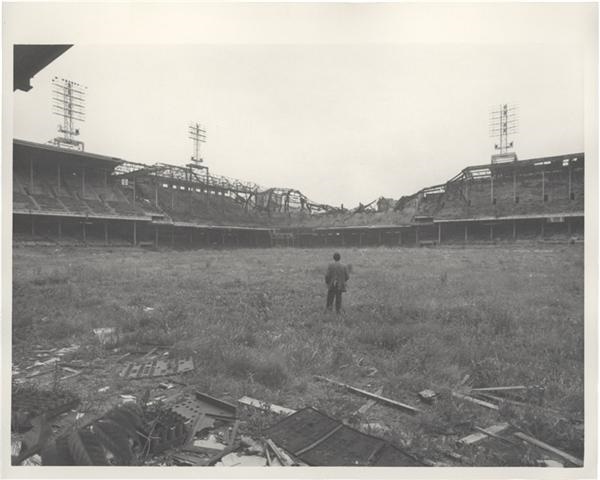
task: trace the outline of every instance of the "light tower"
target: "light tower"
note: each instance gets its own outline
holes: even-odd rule
[[[192,162],[197,165],[200,165],[203,161],[200,152],[200,144],[206,142],[206,131],[199,123],[195,122],[189,125],[189,129],[188,131],[189,137],[193,142],[193,154],[191,157]]]
[[[492,163],[499,163],[513,161],[517,161],[517,155],[513,152],[508,151],[514,148],[514,143],[511,139],[509,142],[509,135],[517,134],[518,128],[518,109],[517,105],[503,104],[495,108],[490,113],[490,136],[498,139],[493,148],[500,152],[492,155]]]
[[[206,178],[208,181],[209,174],[208,167],[202,165],[203,161],[200,151],[200,144],[206,142],[206,130],[197,122],[191,122],[188,128],[188,136],[193,142],[193,153],[191,157],[191,162],[186,165],[189,169],[190,180],[194,175],[194,169],[203,170],[205,171]]]
[[[53,105],[52,103],[53,114],[60,116],[63,120],[62,125],[58,125],[58,129],[59,135],[49,142],[61,147],[82,150],[84,150],[84,142],[76,139],[80,132],[75,126],[75,121],[84,122],[85,118],[85,98],[84,98],[86,87],[70,80],[62,78],[54,77],[52,80]]]

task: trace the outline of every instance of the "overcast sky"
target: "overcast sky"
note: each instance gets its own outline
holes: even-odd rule
[[[383,196],[396,198],[448,180],[466,166],[490,162],[494,141],[488,134],[490,108],[505,102],[519,104],[519,133],[513,138],[520,159],[584,151],[584,65],[581,47],[568,41],[547,43],[539,39],[516,43],[456,43],[447,35],[442,42],[390,44],[218,44],[76,45],[34,77],[31,92],[14,92],[14,137],[43,143],[54,137],[60,118],[51,114],[51,77],[66,77],[87,86],[87,121],[80,127],[87,151],[144,163],[164,162],[182,165],[188,162],[193,148],[187,137],[187,125],[196,120],[207,128],[207,143],[202,147],[205,161],[213,173],[255,182],[263,187],[296,187],[314,201],[351,207]],[[464,19],[447,16],[446,21],[452,24],[470,26]]]

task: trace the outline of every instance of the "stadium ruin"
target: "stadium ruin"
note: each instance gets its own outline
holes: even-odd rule
[[[396,200],[383,198],[351,209],[316,203],[297,190],[286,188],[263,188],[256,184],[214,175],[191,165],[183,167],[166,163],[146,165],[108,156],[15,139],[13,143],[13,230],[15,240],[100,245],[121,245],[186,248],[217,247],[265,247],[280,246],[311,247],[334,246],[412,246],[528,240],[565,240],[584,237],[584,152],[556,156],[470,166],[445,183],[425,188]]]

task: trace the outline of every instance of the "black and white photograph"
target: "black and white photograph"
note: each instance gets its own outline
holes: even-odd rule
[[[3,4],[3,363],[3,476],[92,476],[131,475],[148,469],[174,478],[201,466],[198,476],[236,475],[377,478],[470,474],[528,478],[592,478],[596,474],[598,158],[598,5],[594,3],[111,3],[7,2]]]

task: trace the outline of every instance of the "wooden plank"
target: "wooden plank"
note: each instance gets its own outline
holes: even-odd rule
[[[487,408],[495,410],[499,410],[499,407],[497,405],[474,398],[466,395],[460,394],[456,392],[452,392],[452,396],[464,400],[474,403]]]
[[[538,447],[555,454],[579,467],[583,467],[584,464],[582,460],[575,457],[554,447],[534,438],[527,435],[521,432],[515,432],[514,436]]]
[[[272,412],[283,415],[290,415],[297,412],[295,410],[261,401],[247,396],[244,396],[237,401],[244,405],[255,407],[255,408]]]
[[[506,443],[516,446],[518,446],[517,442],[501,436],[494,433],[488,429],[487,430],[477,426],[474,426],[474,430],[475,429],[490,437],[503,441]]]
[[[283,466],[292,466],[296,463],[280,448],[270,439],[266,439],[267,444],[274,453],[277,458],[282,465]]]
[[[484,430],[485,429],[481,429],[479,433],[471,434],[459,440],[458,443],[465,445],[473,444],[485,438],[491,434],[496,434],[508,428],[508,423],[500,423],[502,424],[493,425]]]
[[[506,386],[502,387],[494,387],[476,388],[472,388],[469,390],[474,391],[480,392],[493,391],[518,390],[526,390],[533,387],[521,386]]]
[[[372,399],[376,401],[384,404],[391,407],[399,409],[412,414],[420,413],[421,410],[406,404],[378,395],[372,393],[346,384],[320,376],[315,376],[315,378],[343,387],[352,392]]]
[[[370,409],[377,403],[375,399],[370,399],[355,412],[358,414],[364,414]],[[383,387],[380,387],[374,394],[380,396],[383,392]]]

